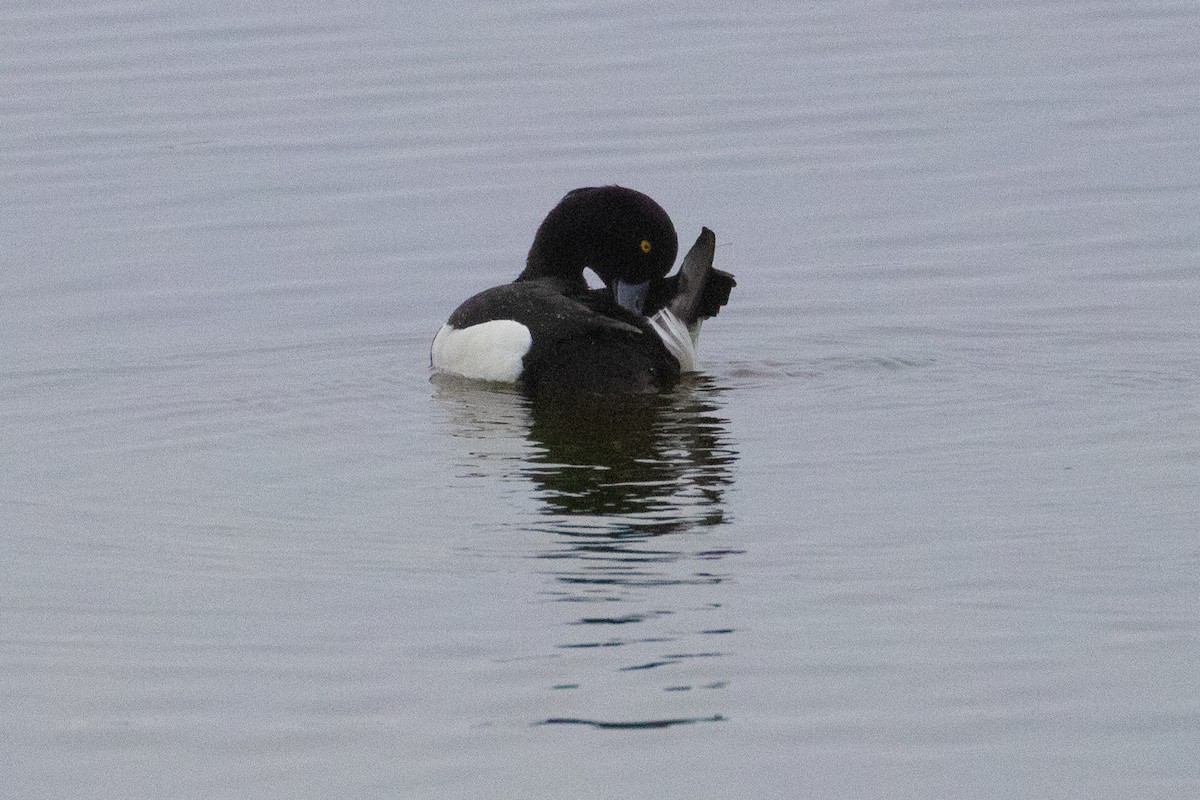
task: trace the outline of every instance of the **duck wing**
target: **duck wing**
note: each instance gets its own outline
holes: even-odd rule
[[[715,251],[715,234],[705,226],[697,240],[687,254],[676,277],[677,281],[674,294],[665,305],[683,322],[689,326],[696,322],[717,315],[722,307],[727,304],[732,288],[737,284],[733,275],[713,267]]]
[[[607,314],[602,306],[585,295],[567,295],[551,281],[532,280],[510,283],[486,290],[468,299],[453,312],[448,321],[457,330],[487,322],[499,320],[511,320],[526,326],[534,337],[544,337],[545,343],[598,330],[621,331],[631,334],[639,334],[643,331],[634,323]]]

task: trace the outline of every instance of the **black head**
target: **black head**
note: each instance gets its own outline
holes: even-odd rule
[[[585,268],[591,268],[615,292],[619,284],[626,285],[644,284],[667,275],[679,251],[677,236],[669,216],[657,203],[645,194],[619,186],[577,188],[567,194],[540,225],[528,256],[526,268],[518,280],[558,277],[582,288],[585,284],[582,273]]]

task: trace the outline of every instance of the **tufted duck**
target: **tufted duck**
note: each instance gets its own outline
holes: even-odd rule
[[[680,373],[694,368],[694,345],[701,321],[719,312],[735,283],[732,275],[711,268],[716,237],[705,228],[676,276],[666,277],[678,251],[677,236],[669,216],[655,201],[640,192],[617,186],[580,188],[568,193],[539,226],[523,272],[515,282],[483,291],[460,305],[436,334],[430,355],[435,370],[481,380],[516,383],[534,397],[587,394],[639,393],[669,388],[679,380]],[[589,289],[582,272],[589,267],[603,280],[605,288]]]

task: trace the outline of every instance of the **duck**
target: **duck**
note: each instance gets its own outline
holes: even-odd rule
[[[453,311],[432,340],[430,362],[434,372],[478,380],[513,385],[534,398],[589,395],[644,394],[673,388],[684,373],[695,369],[695,348],[701,324],[725,306],[736,281],[732,275],[712,267],[716,236],[705,227],[676,275],[667,277],[678,253],[678,237],[668,213],[647,194],[621,186],[580,187],[567,193],[539,225],[523,269],[513,282],[490,288],[470,297]],[[604,287],[590,289],[583,272],[590,267]]]

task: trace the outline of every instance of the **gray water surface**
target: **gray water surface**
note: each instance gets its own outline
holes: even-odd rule
[[[1200,543],[1200,93],[1200,7],[1185,1],[890,2],[429,4],[425,6],[148,2],[48,3],[0,8],[0,633],[1,795],[15,797],[928,797],[1179,798],[1200,796]],[[717,265],[739,277],[730,305],[704,328],[701,372],[666,396],[576,413],[533,407],[516,393],[429,377],[428,343],[449,312],[468,295],[516,276],[538,222],[569,188],[615,182],[648,192],[670,212],[685,244],[706,224],[718,235]]]

